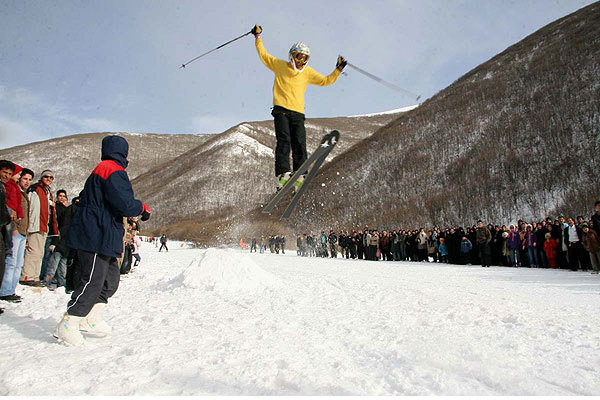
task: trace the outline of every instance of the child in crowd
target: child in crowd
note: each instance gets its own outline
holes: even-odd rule
[[[440,244],[438,249],[440,254],[440,261],[443,263],[447,263],[448,261],[448,252],[447,247],[445,243],[445,238],[440,238]]]
[[[551,233],[546,233],[545,236],[544,249],[550,268],[556,268],[556,263],[557,251],[556,253],[557,242],[551,237]]]

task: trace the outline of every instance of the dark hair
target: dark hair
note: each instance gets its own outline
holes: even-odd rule
[[[594,205],[595,207],[599,205],[600,205],[600,200],[598,201],[596,201]]]
[[[477,221],[477,223],[481,223],[479,222],[483,223],[483,221],[481,219]]]
[[[56,194],[57,198],[62,192],[67,198],[67,194],[66,190],[62,189],[61,189],[57,191]]]
[[[21,177],[26,174],[32,175],[31,176],[33,180],[34,177],[34,172],[31,170],[27,168],[23,168],[21,172]]]
[[[0,170],[4,169],[8,169],[12,171],[14,174],[15,168],[15,164],[10,161],[6,160],[0,160]]]

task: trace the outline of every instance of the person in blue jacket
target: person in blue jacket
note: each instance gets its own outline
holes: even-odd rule
[[[141,215],[143,222],[150,217],[150,209],[146,204],[134,198],[133,190],[126,171],[129,145],[123,137],[112,135],[103,138],[101,161],[89,176],[81,193],[78,207],[67,235],[67,246],[77,251],[81,272],[81,276],[67,305],[67,310],[57,327],[54,335],[59,341],[69,345],[82,345],[85,341],[80,331],[104,335],[110,333],[111,329],[102,318],[102,312],[109,299],[117,290],[120,277],[118,260],[123,252],[123,239],[124,233],[123,218]]]

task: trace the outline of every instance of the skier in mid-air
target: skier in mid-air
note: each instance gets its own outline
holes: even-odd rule
[[[302,42],[297,42],[290,48],[288,61],[278,59],[267,53],[261,39],[262,27],[256,24],[251,31],[255,38],[255,43],[258,54],[263,64],[275,74],[273,89],[273,112],[276,137],[275,163],[276,189],[280,190],[292,176],[289,160],[289,154],[291,149],[293,161],[293,171],[297,170],[307,158],[304,106],[304,95],[308,84],[327,86],[335,83],[348,61],[339,55],[334,71],[327,76],[323,76],[307,65],[310,55],[310,48]],[[294,190],[298,191],[304,180],[304,174],[295,183]]]

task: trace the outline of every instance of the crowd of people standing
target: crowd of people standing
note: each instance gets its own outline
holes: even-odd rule
[[[470,227],[441,228],[406,230],[402,229],[388,230],[371,229],[367,226],[360,230],[342,231],[337,233],[332,230],[327,233],[298,235],[296,241],[298,256],[311,257],[324,257],[371,260],[431,262],[480,265],[484,267],[496,266],[569,269],[586,271],[591,269],[593,274],[597,274],[600,268],[600,200],[595,205],[596,212],[587,221],[582,215],[575,218],[566,218],[560,214],[556,219],[549,218],[531,223],[520,220],[514,225],[485,225],[482,220]]]
[[[81,276],[77,252],[67,245],[67,234],[79,203],[79,197],[74,197],[69,204],[68,193],[62,189],[53,192],[54,172],[48,169],[42,171],[36,183],[35,179],[36,175],[32,169],[26,168],[7,160],[0,160],[0,236],[0,301],[18,303],[22,301],[22,297],[16,293],[17,285],[45,288],[52,291],[62,286],[67,293],[73,293]],[[141,241],[138,235],[140,227],[137,216],[124,219],[126,228],[123,240],[123,252],[120,261],[121,273],[129,272],[132,266],[137,266],[141,260],[139,253]]]

